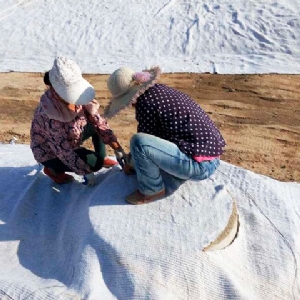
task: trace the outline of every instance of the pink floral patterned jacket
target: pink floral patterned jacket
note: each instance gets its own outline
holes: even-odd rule
[[[41,163],[51,159],[58,158],[66,165],[78,175],[82,175],[92,172],[89,166],[73,151],[79,148],[82,143],[82,139],[83,129],[89,120],[94,125],[95,129],[105,145],[118,140],[110,128],[105,118],[101,117],[98,111],[99,105],[95,99],[87,105],[78,105],[75,112],[71,111],[59,98],[52,87],[41,96],[40,102],[35,111],[31,126],[31,142],[30,146],[37,162]]]

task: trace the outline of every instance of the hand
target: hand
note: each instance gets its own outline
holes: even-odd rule
[[[119,149],[114,150],[115,155],[118,162],[122,168],[123,170],[125,163],[126,165],[126,161],[127,155],[122,148],[117,148]]]
[[[126,156],[126,162],[123,168],[125,174],[128,175],[132,175],[136,174],[136,172],[134,168],[134,164],[131,153],[128,153]]]
[[[130,165],[126,163],[125,164],[123,169],[125,174],[128,175],[132,175],[136,174],[136,172],[134,168]]]
[[[134,170],[134,162],[131,154],[130,151],[126,157],[126,162],[130,167],[130,168]]]
[[[96,182],[96,177],[94,173],[91,173],[84,175],[84,182],[83,184],[88,186],[91,187],[95,186]]]
[[[119,148],[115,150],[115,155],[117,159],[117,160],[124,171],[125,174],[127,175],[131,175],[136,174],[135,170],[134,169],[132,157],[130,153],[128,154],[126,154],[122,148]]]

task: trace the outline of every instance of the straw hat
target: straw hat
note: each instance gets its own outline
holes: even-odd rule
[[[148,70],[141,72],[137,72],[127,67],[121,67],[112,73],[109,78],[107,84],[109,90],[112,95],[110,103],[105,111],[105,116],[110,117],[114,116],[118,113],[123,109],[136,103],[138,97],[151,87],[155,85],[159,78],[161,71],[159,67],[154,67]]]
[[[62,99],[71,104],[80,105],[84,105],[92,101],[95,97],[95,91],[91,84],[86,80],[82,76],[81,70],[77,64],[73,61],[65,57],[57,57],[54,61],[53,67],[49,72],[49,79],[53,87],[56,92]]]

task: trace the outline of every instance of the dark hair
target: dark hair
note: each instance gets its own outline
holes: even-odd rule
[[[43,78],[45,85],[52,86],[52,85],[49,78],[49,71],[48,71],[44,74],[44,78]]]

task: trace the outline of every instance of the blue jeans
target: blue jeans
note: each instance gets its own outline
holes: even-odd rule
[[[213,160],[199,163],[179,150],[179,148],[173,143],[155,136],[143,133],[137,133],[132,138],[130,144],[130,149],[136,171],[139,189],[140,192],[146,195],[152,195],[164,189],[164,185],[160,170],[162,170],[171,175],[184,180],[202,180],[206,179],[212,175],[220,164],[220,160],[217,158]]]

